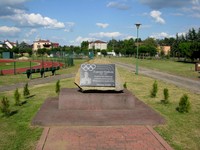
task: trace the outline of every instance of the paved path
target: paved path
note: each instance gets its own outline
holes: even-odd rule
[[[40,140],[37,146],[36,150],[92,150],[173,150],[150,126],[113,126],[93,127],[87,126],[89,127],[84,127],[78,126],[80,127],[54,127],[48,128],[47,126],[44,130]]]
[[[143,74],[150,77],[164,81],[170,83],[174,84],[182,88],[185,88],[195,93],[200,94],[200,80],[195,80],[187,78],[174,75],[162,72],[156,71],[157,70],[148,69],[140,67],[139,68],[139,74]],[[116,65],[132,71],[135,71],[135,65],[127,64],[119,62],[115,62]]]

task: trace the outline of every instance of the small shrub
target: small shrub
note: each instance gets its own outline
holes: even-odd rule
[[[127,84],[126,81],[123,85],[124,88],[127,89]]]
[[[185,113],[186,111],[186,113],[190,111],[191,107],[190,101],[189,100],[189,96],[188,98],[187,94],[185,94],[180,98],[179,107],[177,107],[177,111],[179,111],[181,113]]]
[[[26,97],[30,95],[30,92],[28,88],[28,83],[26,83],[24,87],[23,93],[24,97]]]
[[[59,79],[56,83],[56,87],[55,91],[58,95],[60,92],[60,81]]]
[[[16,107],[17,106],[21,105],[20,100],[20,94],[18,90],[18,87],[15,91],[14,95],[15,103]]]
[[[10,114],[10,112],[9,105],[10,107],[9,103],[9,99],[8,101],[7,97],[4,96],[1,101],[1,105],[0,106],[1,112],[7,116],[11,115]]]
[[[158,90],[158,86],[157,81],[154,81],[151,92],[151,96],[152,98],[156,97]]]
[[[160,101],[163,102],[164,104],[168,104],[169,102],[169,93],[167,88],[166,88],[163,90],[164,100]]]

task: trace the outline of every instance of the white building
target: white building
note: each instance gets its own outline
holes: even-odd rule
[[[107,43],[99,40],[95,41],[89,43],[89,47],[87,48],[91,49],[95,49],[106,50],[107,48]]]
[[[48,49],[55,48],[59,47],[59,43],[53,43],[48,40],[43,40],[39,39],[41,40],[35,41],[33,43],[33,51],[35,52],[39,49],[43,49],[44,48]]]
[[[7,48],[9,49],[13,49],[13,47],[16,47],[16,43],[12,42],[8,41],[10,40],[5,40],[7,41],[4,41],[4,43],[6,47]]]
[[[2,48],[4,46],[4,42],[0,41],[0,47]]]

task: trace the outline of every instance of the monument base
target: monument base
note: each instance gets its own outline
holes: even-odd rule
[[[49,126],[64,126],[62,125],[71,126],[102,126],[125,125],[154,125],[161,124],[165,123],[165,119],[156,112],[151,108],[146,105],[146,104],[139,100],[127,90],[125,88],[124,93],[82,93],[77,89],[62,89],[60,93],[59,98],[57,97],[53,98],[53,97],[48,98],[41,107],[32,121],[32,125]]]
[[[72,89],[64,88],[63,90],[62,88],[59,96],[58,109],[75,110],[103,110],[122,109],[133,109],[135,106],[135,101],[133,96],[132,93],[125,89],[124,92],[109,92],[105,93],[101,92],[85,93],[80,92],[79,89]]]

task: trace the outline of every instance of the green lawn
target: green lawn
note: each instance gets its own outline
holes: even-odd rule
[[[0,70],[10,69],[14,69],[14,62],[4,63],[0,62]],[[16,62],[16,64],[15,62],[16,68],[23,68],[30,67],[30,62],[24,61],[26,62]],[[34,62],[32,62],[31,65],[34,66],[38,65],[38,63]]]
[[[2,116],[2,113],[0,113],[0,149],[3,150],[34,150],[40,137],[42,132],[42,128],[38,127],[35,127],[31,126],[31,121],[39,109],[41,105],[45,100],[48,97],[53,97],[57,96],[55,92],[55,88],[56,80],[55,83],[40,85],[35,86],[31,88],[29,88],[32,96],[34,97],[27,99],[27,103],[21,106],[14,106],[14,91],[0,93],[0,97],[1,99],[3,95],[8,97],[11,103],[10,106],[11,104],[12,111],[16,111],[17,110],[18,112],[12,116],[8,118]],[[76,85],[73,85],[72,79],[61,80],[61,86],[64,87],[73,87]],[[22,97],[23,89],[18,90],[21,94],[21,99],[22,101],[26,100]]]
[[[156,126],[155,129],[174,149],[179,150],[185,149],[196,150],[200,150],[200,95],[194,94],[184,89],[181,89],[171,84],[167,84],[161,81],[157,81],[159,90],[156,98],[150,98],[150,90],[154,81],[154,79],[140,75],[136,75],[128,71],[123,69],[119,69],[119,72],[123,80],[123,82],[127,82],[127,86],[129,90],[133,92],[138,98],[146,103],[151,107],[160,113],[166,118],[167,122],[165,125]],[[2,114],[0,111],[0,149],[5,150],[14,150],[12,149],[21,150],[34,150],[38,140],[42,132],[42,128],[36,127],[31,126],[31,121],[39,109],[41,105],[47,97],[52,97],[57,96],[55,92],[55,88],[56,80],[55,83],[52,83],[34,86],[30,88],[31,95],[35,95],[27,100],[27,103],[19,107],[14,106],[14,91],[0,93],[0,100],[3,96],[7,96],[11,102],[11,106],[12,110],[18,110],[18,113],[8,118],[2,116]],[[174,109],[178,106],[179,98],[185,93],[187,93],[190,99],[192,105],[192,109],[190,113],[184,114],[179,113]],[[159,101],[163,99],[163,89],[168,87],[170,98],[169,96],[170,104],[166,105],[162,105]],[[76,87],[73,82],[74,82],[74,78],[67,79],[61,80],[61,87],[65,87],[70,88]],[[67,69],[66,68],[67,73],[76,73],[79,65],[75,65],[77,66]],[[19,89],[22,95],[23,89]],[[24,99],[22,96],[21,98],[23,101]],[[64,72],[66,70],[60,70]],[[80,60],[79,64],[82,62]]]
[[[169,73],[174,74],[181,76],[187,77],[195,79],[199,79],[200,75],[200,73],[196,72],[195,71],[195,64],[191,63],[178,62],[170,60],[166,60],[146,59],[139,59],[138,62],[139,66],[157,70]],[[134,64],[136,63],[136,59],[132,57],[128,57],[130,58],[114,58],[110,59],[113,61],[122,62],[129,64]]]

